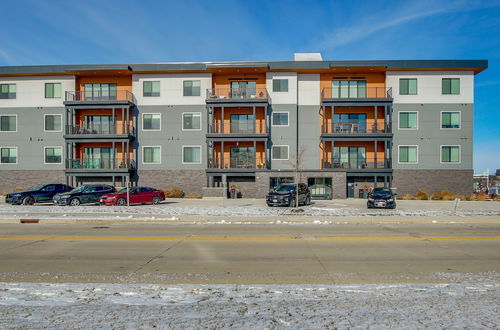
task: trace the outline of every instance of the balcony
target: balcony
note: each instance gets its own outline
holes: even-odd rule
[[[106,137],[113,138],[132,138],[135,134],[135,128],[131,125],[110,124],[104,125],[95,124],[91,126],[83,125],[66,125],[65,138],[77,138],[83,139],[102,138]]]
[[[116,89],[118,90],[106,91],[102,90],[78,91],[67,91],[65,94],[65,104],[67,103],[71,104],[90,103],[104,104],[113,103],[113,104],[118,103],[118,104],[129,103],[135,104],[136,102],[135,98],[132,92],[124,89]]]
[[[106,158],[108,159],[66,159],[66,170],[72,170],[84,172],[90,172],[94,171],[99,172],[117,171],[122,172],[126,172],[137,169],[136,168],[134,160],[118,158],[112,159]]]
[[[330,87],[322,89],[321,96],[323,102],[342,102],[347,100],[356,101],[367,101],[371,100],[392,99],[392,88],[380,87],[365,87],[361,88],[359,87],[355,88],[343,87],[338,88]]]
[[[259,169],[269,169],[268,162],[263,158],[249,157],[251,158],[231,158],[228,160],[223,160],[219,158],[212,158],[208,160],[208,169],[235,170],[239,170],[243,171]]]
[[[386,125],[382,123],[377,123],[372,120],[368,122],[364,121],[352,120],[342,122],[337,122],[322,126],[322,135],[327,136],[329,135],[336,136],[342,135],[347,136],[363,135],[362,136],[391,134],[391,129]]]
[[[207,103],[268,103],[269,96],[266,88],[214,88],[212,89],[207,89],[207,93],[206,100]]]
[[[335,158],[322,162],[322,169],[354,169],[358,170],[363,169],[391,169],[391,161],[386,159],[362,158],[350,158],[346,159]]]

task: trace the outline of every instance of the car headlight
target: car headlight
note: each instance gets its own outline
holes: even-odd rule
[[[20,194],[16,194],[12,195],[12,197],[19,197],[22,195]]]
[[[391,198],[392,199],[388,199],[387,202],[391,202],[395,201]]]
[[[375,200],[372,198],[368,198],[368,201],[373,202]]]

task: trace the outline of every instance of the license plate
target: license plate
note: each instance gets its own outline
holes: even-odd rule
[[[385,203],[381,202],[380,202],[376,204],[377,206],[384,207],[385,205]]]
[[[278,202],[277,199],[273,199],[274,204],[275,203]]]

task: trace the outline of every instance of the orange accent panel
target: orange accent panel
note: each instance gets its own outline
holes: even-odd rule
[[[234,107],[230,108],[224,108],[224,134],[230,134],[230,116],[233,114],[253,114],[253,109],[250,107]],[[265,107],[256,107],[256,133],[266,133],[266,122]],[[215,132],[221,132],[221,123],[222,109],[219,107],[214,109],[214,120]]]
[[[112,83],[117,84],[117,90],[126,90],[132,93],[132,80],[131,76],[107,75],[109,76],[78,76],[75,81],[76,86],[75,87],[77,91],[84,91],[84,85],[94,83]]]
[[[259,73],[244,73],[236,72],[233,74],[213,74],[212,79],[213,88],[220,88],[227,89],[231,88],[231,82],[236,80],[229,80],[232,79],[239,79],[239,81],[244,81],[249,78],[257,78],[257,80],[252,79],[251,81],[256,81],[256,89],[262,88],[266,88],[266,78],[265,74]]]
[[[372,73],[362,72],[349,72],[347,73],[324,73],[320,74],[320,91],[327,90],[329,94],[325,94],[326,97],[331,97],[331,89],[333,80],[351,80],[355,81],[362,80],[366,80],[367,93],[367,97],[376,97],[376,91],[372,89],[374,87],[385,88],[385,81],[386,79],[385,72]],[[350,77],[365,77],[362,79],[353,79]]]

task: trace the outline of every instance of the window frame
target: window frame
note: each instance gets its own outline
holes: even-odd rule
[[[440,164],[450,164],[455,165],[463,163],[461,162],[462,158],[461,145],[440,145],[440,154],[439,158]],[[458,147],[459,153],[459,161],[457,162],[443,162],[442,159],[442,155],[443,147]]]
[[[182,164],[185,165],[199,165],[203,163],[203,159],[202,158],[203,154],[203,150],[201,145],[182,145]],[[200,152],[200,161],[198,162],[185,162],[184,160],[184,156],[185,148],[199,148]]]
[[[398,164],[407,165],[405,164],[410,164],[410,165],[414,164],[418,164],[419,162],[419,146],[417,145],[398,145],[398,154],[397,156]],[[400,159],[400,148],[402,147],[416,147],[416,162],[401,162]]]
[[[289,154],[290,150],[289,145],[273,145],[271,149],[271,160],[277,160],[281,161],[285,160],[289,160]],[[287,158],[278,158],[280,159],[274,158],[274,148],[276,147],[286,147],[287,149]]]
[[[18,131],[18,115],[16,114],[0,114],[0,118],[3,117],[13,117],[17,118],[15,119],[16,121],[15,130],[11,131],[5,131],[1,130],[1,126],[0,127],[0,133],[17,133]],[[0,120],[1,121],[1,118]],[[1,123],[0,124],[1,125]]]
[[[142,85],[143,91],[143,97],[161,97],[161,81],[159,80],[143,80],[143,87]],[[157,82],[159,86],[158,85],[159,89],[158,95],[145,95],[145,84],[148,83],[154,83]],[[153,93],[153,86],[151,86],[152,88],[151,87],[152,92],[150,93]]]
[[[184,131],[201,131],[202,129],[203,124],[202,119],[202,113],[200,112],[182,112],[181,117],[182,115],[181,125],[182,123],[181,130]],[[200,119],[200,128],[198,129],[192,129],[194,128],[188,129],[184,128],[184,114],[199,115]]]
[[[44,149],[43,152],[44,165],[58,165],[63,164],[64,160],[64,151],[62,146],[44,146],[43,149]],[[49,148],[57,148],[61,149],[61,161],[58,163],[46,162],[46,150]]]
[[[462,128],[461,112],[460,110],[456,110],[452,111],[442,110],[444,111],[440,111],[440,129],[443,130],[461,130]],[[459,113],[459,127],[457,128],[444,128],[443,125],[443,113],[447,112],[445,113],[451,113],[456,112],[454,113]]]
[[[399,95],[407,96],[410,95],[418,95],[418,79],[416,78],[399,78]],[[406,81],[408,85],[407,87],[408,91],[408,93],[403,94],[401,91],[401,85],[402,81]],[[409,81],[411,80],[415,80],[415,93],[410,93],[410,88]]]
[[[19,161],[19,151],[17,146],[0,146],[0,164],[9,165],[18,165]],[[4,149],[16,149],[16,154],[17,154],[16,158],[16,162],[14,163],[6,163],[2,162],[1,157],[1,150]]]
[[[44,87],[44,95],[45,99],[61,99],[63,94],[62,85],[62,83],[60,82],[45,82]],[[58,97],[52,96],[54,97],[47,97],[47,85],[49,84],[56,85],[56,84],[60,85],[60,96]],[[54,89],[53,90],[54,92]]]
[[[155,165],[162,164],[162,147],[157,145],[158,146],[153,146],[147,145],[149,146],[142,146],[142,154],[141,161],[143,165]],[[145,157],[144,159],[145,154],[144,149],[146,148],[159,148],[160,152],[160,158],[159,162],[145,162]]]
[[[183,97],[200,97],[201,95],[201,79],[188,79],[186,80],[182,80],[182,85]],[[183,85],[187,82],[194,82],[197,81],[200,83],[199,90],[199,95],[186,95],[185,92],[185,88],[187,88]],[[193,87],[194,86],[191,86],[191,92]]]
[[[15,86],[15,90],[16,90],[15,94],[13,98],[9,97],[3,98],[0,97],[0,100],[12,100],[17,99],[17,83],[10,83],[6,82],[8,83],[0,83],[0,94],[2,94],[1,91],[1,86],[6,85],[10,86],[11,85]],[[7,96],[9,96],[10,92],[7,92]],[[7,88],[10,89],[10,88],[11,87]]]
[[[44,119],[43,124],[44,128],[44,132],[62,132],[63,130],[63,121],[62,114],[44,114]],[[59,116],[61,119],[61,129],[59,130],[47,130],[46,127],[46,117],[48,116]]]
[[[418,130],[419,128],[419,111],[415,110],[408,111],[404,110],[406,111],[398,111],[398,119],[397,127],[398,125],[398,130]],[[414,128],[401,128],[401,124],[400,115],[402,113],[416,113],[416,127]]]
[[[290,125],[290,123],[289,118],[290,120],[290,115],[289,111],[273,111],[271,117],[271,126],[274,127],[289,127]],[[278,125],[274,123],[274,114],[280,114],[282,113],[286,113],[287,115],[287,125]]]
[[[443,76],[441,83],[441,95],[460,95],[461,93],[461,81],[460,77],[448,77],[444,78]],[[458,93],[452,93],[452,85],[451,81],[453,80],[458,80],[459,83],[458,88]],[[450,93],[443,93],[444,81],[446,80],[450,80]]]
[[[156,132],[161,131],[162,121],[162,114],[160,113],[142,113],[141,124],[141,130],[145,132]],[[147,115],[158,115],[160,116],[159,121],[160,122],[159,129],[145,129],[144,126],[144,116]]]
[[[289,79],[287,78],[273,78],[272,81],[272,92],[275,93],[285,93],[289,92]],[[286,90],[275,90],[275,88],[274,81],[286,81]],[[280,83],[280,88],[281,86],[281,82]]]

